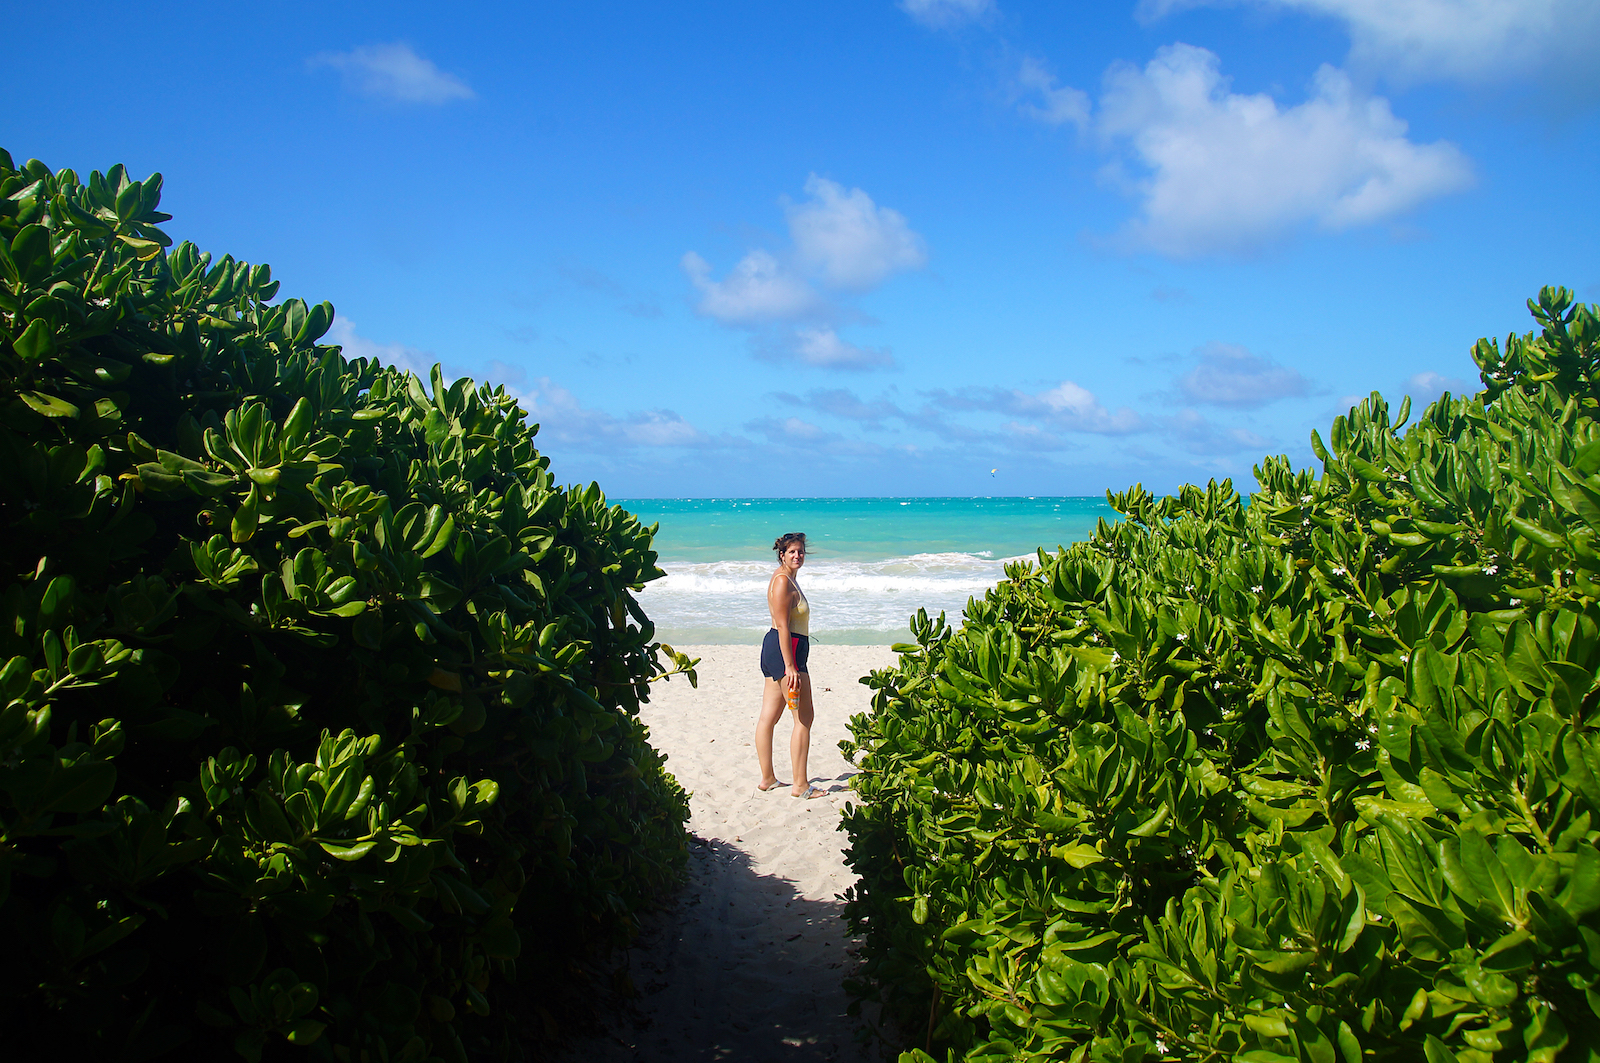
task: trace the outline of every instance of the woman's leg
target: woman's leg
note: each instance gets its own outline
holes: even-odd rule
[[[809,739],[814,716],[811,681],[808,674],[801,672],[797,708],[791,740],[791,761],[793,772],[792,792],[796,796],[805,796],[811,790],[808,769]]]
[[[756,726],[754,738],[761,775],[760,788],[764,790],[770,789],[778,783],[773,768],[772,749],[775,724],[784,711],[785,702],[782,693],[781,682],[764,677],[762,703]]]

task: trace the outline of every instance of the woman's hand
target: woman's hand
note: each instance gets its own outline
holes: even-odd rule
[[[785,683],[788,690],[798,691],[800,685],[798,667],[791,663],[786,668]]]

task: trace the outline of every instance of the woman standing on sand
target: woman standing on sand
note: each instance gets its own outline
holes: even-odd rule
[[[794,797],[808,799],[825,796],[825,791],[812,787],[807,773],[810,729],[814,717],[811,685],[807,668],[809,649],[809,605],[796,580],[806,556],[805,533],[788,533],[779,537],[773,545],[780,562],[768,585],[767,598],[773,625],[764,638],[760,667],[765,677],[762,704],[756,727],[755,742],[761,774],[760,790],[769,791],[781,785],[774,774],[772,751],[774,728],[786,705],[795,714],[790,746]]]

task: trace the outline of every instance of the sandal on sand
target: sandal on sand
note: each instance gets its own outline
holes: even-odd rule
[[[809,800],[827,796],[827,792],[815,787],[808,787],[807,793],[801,794],[792,794],[793,797]]]
[[[770,785],[764,785],[758,784],[757,789],[762,792],[769,793],[786,785],[775,779]]]

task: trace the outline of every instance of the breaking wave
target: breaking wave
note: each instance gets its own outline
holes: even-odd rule
[[[811,605],[811,631],[819,642],[882,641],[907,630],[907,618],[923,607],[931,616],[943,610],[956,622],[970,597],[980,597],[1003,577],[1007,558],[995,558],[985,553],[929,553],[871,561],[816,560],[807,562],[799,579]],[[648,584],[638,599],[661,633],[685,642],[735,637],[757,638],[771,625],[764,594],[774,567],[771,561],[722,561],[705,563],[662,563],[668,576]]]

